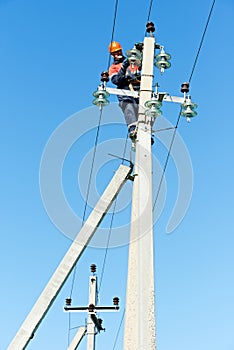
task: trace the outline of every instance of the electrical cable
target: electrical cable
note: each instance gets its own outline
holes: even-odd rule
[[[157,192],[154,203],[153,207],[153,211],[154,211],[159,195],[161,188],[164,176],[169,160],[171,151],[174,141],[176,134],[176,133],[180,119],[181,115],[181,108],[179,114],[175,127],[174,128],[174,129],[171,141],[167,155],[164,166],[161,178],[160,179],[160,180]]]
[[[97,147],[99,135],[101,122],[103,109],[101,107],[99,115],[99,119],[97,129],[96,135],[92,160],[91,167],[88,184],[87,188],[85,205],[82,219],[82,223],[81,227],[83,227],[85,219],[87,208],[88,201],[90,192],[91,183],[93,171],[96,154]],[[71,283],[70,300],[72,297],[74,286],[76,274],[76,269],[77,265],[76,264],[73,271],[72,284]],[[70,328],[71,322],[71,314],[69,313],[69,321],[68,329],[69,327],[68,334],[68,343],[69,345],[70,338],[70,334],[71,326]]]
[[[115,213],[118,196],[117,196],[115,200],[114,206],[112,214],[109,232],[107,240],[107,244],[106,246],[105,253],[104,257],[103,264],[101,272],[100,282],[98,290],[98,293],[100,293],[105,268],[108,250],[109,248],[110,239],[112,230],[114,217]],[[118,5],[118,0],[116,0],[114,16],[113,28],[112,29],[111,42],[113,41],[115,24],[116,22],[117,11]],[[153,1],[154,0],[150,0],[150,4],[148,13],[147,22],[149,21],[151,13]],[[123,154],[123,158],[125,158],[126,149],[128,136],[128,133],[127,133],[124,150]],[[119,332],[118,330],[117,334],[113,349],[114,350],[115,347],[117,342]],[[111,56],[111,54],[109,54],[108,65],[108,69],[109,71]],[[123,321],[125,310],[124,311],[121,321],[120,328]],[[123,163],[124,159],[122,162]]]
[[[112,213],[110,226],[107,240],[107,244],[106,245],[104,258],[102,267],[100,281],[98,291],[99,294],[100,292],[104,273],[105,267],[106,262],[107,254],[109,247],[110,240],[113,224],[113,223],[115,212],[117,201],[117,196],[114,203],[113,211]]]
[[[117,14],[118,4],[118,0],[116,0],[115,3],[114,17],[112,29],[111,39],[110,42],[112,42],[114,37],[115,27]],[[108,58],[107,71],[109,71],[111,56],[110,52]]]
[[[161,188],[163,180],[166,170],[169,160],[172,147],[175,139],[176,133],[180,119],[181,115],[181,108],[178,116],[174,131],[172,137],[172,138],[167,155],[164,166],[162,174],[160,180],[158,188],[153,207],[153,211],[154,211],[159,195]],[[208,27],[215,3],[216,0],[213,0],[206,23],[202,36],[198,50],[192,69],[190,76],[189,81],[190,82],[193,76],[194,72],[198,59],[204,40],[206,32]]]
[[[213,1],[208,17],[205,28],[203,32],[203,33],[198,50],[194,63],[192,69],[191,74],[189,80],[190,83],[197,63],[201,48],[202,48],[203,43],[206,32],[208,27],[213,10],[215,3],[216,0],[213,0]]]
[[[94,165],[95,160],[96,156],[96,153],[98,141],[100,128],[101,121],[103,109],[101,106],[99,117],[99,120],[97,129],[95,141],[93,155],[91,167],[88,184],[87,189],[86,199],[84,211],[82,221],[82,226],[83,226],[85,219],[86,212],[87,208],[90,191],[92,177]]]
[[[85,205],[82,219],[82,223],[81,227],[83,227],[85,219],[87,209],[88,199],[89,199],[91,183],[94,165],[96,154],[97,147],[99,134],[102,115],[102,113],[103,109],[101,107],[100,111],[98,124],[95,141],[94,146],[94,148],[92,160],[91,167],[88,184],[87,188]],[[74,270],[72,282],[70,297],[71,299],[74,286],[76,270],[76,266],[75,264]]]
[[[99,282],[98,294],[100,293],[103,277],[106,263],[107,255],[109,247],[110,239],[112,231],[114,216],[115,216],[115,212],[117,203],[118,195],[117,196],[114,203],[113,211],[112,213],[110,226],[107,240],[107,244],[106,245],[104,258],[102,267],[101,271],[100,284]],[[125,140],[125,144],[124,147],[122,164],[123,164],[126,153],[127,142],[128,138],[128,132]]]
[[[153,3],[153,0],[150,0],[149,9],[146,23],[148,23],[150,21],[150,17]],[[146,30],[145,33],[145,37],[147,33],[147,32]]]
[[[85,205],[82,221],[82,227],[84,222],[86,213],[89,195],[91,183],[93,168],[95,159],[99,133],[102,114],[102,108],[100,112],[99,122],[97,130],[95,142],[94,151],[91,168],[87,190],[87,193]],[[180,119],[182,113],[179,113],[174,131],[164,166],[162,175],[160,181],[153,208],[153,211],[156,205],[160,191],[163,179],[169,160],[172,147],[175,139],[176,133]],[[210,20],[216,0],[213,1],[202,37],[200,43],[198,50],[192,69],[191,74],[189,78],[189,82],[191,82],[197,63],[198,59],[204,40],[205,36]],[[100,290],[103,278],[106,261],[108,249],[109,247],[110,237],[112,229],[116,206],[117,198],[116,198],[112,215],[107,243],[103,264],[100,282],[99,290]],[[111,38],[111,43],[113,40],[115,27],[117,14],[118,4],[118,0],[116,0],[115,5],[114,17]],[[124,310],[114,343],[113,350],[114,350],[118,339],[119,334],[122,324],[124,318],[125,310]],[[147,21],[148,22],[150,18],[152,8],[153,0],[151,0],[150,3]],[[75,266],[74,273],[72,282],[71,295],[73,290],[75,278],[76,268]],[[111,54],[109,54],[108,63],[108,71],[109,69],[111,57]],[[69,320],[69,333],[72,328],[70,328],[70,317]]]
[[[115,341],[113,346],[113,350],[115,349],[118,339],[120,331],[124,318],[125,313],[125,309],[124,308],[123,313],[120,323],[116,336]]]
[[[96,155],[96,152],[99,134],[101,121],[102,115],[102,109],[101,107],[100,112],[99,119],[96,136],[92,161],[90,174],[87,189],[85,205],[84,212],[83,211],[82,226],[83,226],[87,209],[88,202],[91,184],[92,175],[93,171],[94,163]],[[116,0],[115,3],[114,18],[113,22],[111,38],[111,43],[113,40],[114,34],[116,21],[118,5],[118,0]],[[74,287],[76,272],[76,266],[78,265],[75,265],[73,275],[71,288],[70,297],[71,299],[73,291]],[[68,341],[69,343],[70,332],[71,328],[70,326],[71,322],[70,315],[69,313],[69,324]],[[108,64],[108,69],[106,70],[109,70],[111,56],[109,53]]]
[[[150,2],[148,14],[147,20],[147,24],[149,22],[152,8],[153,0],[150,1]]]
[[[68,327],[67,342],[67,348],[69,348],[70,340],[70,331],[72,330],[71,325],[71,316],[69,312],[68,315]]]

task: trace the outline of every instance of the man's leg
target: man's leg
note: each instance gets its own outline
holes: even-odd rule
[[[139,100],[133,99],[132,100],[124,101],[120,101],[119,104],[123,112],[127,126],[128,126],[129,137],[134,141],[136,138],[136,126],[138,118]],[[152,146],[154,144],[154,140],[152,136],[151,138],[151,142]]]
[[[127,126],[129,127],[129,125],[136,123],[138,118],[138,106],[136,102],[132,101],[120,101],[119,104],[123,112]]]

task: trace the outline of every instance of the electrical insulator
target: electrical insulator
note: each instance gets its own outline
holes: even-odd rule
[[[90,269],[92,273],[95,273],[96,271],[96,265],[95,264],[91,264]]]
[[[189,91],[189,87],[190,83],[189,82],[185,82],[181,84],[181,92],[187,94]]]
[[[141,52],[143,52],[144,44],[143,42],[139,42],[134,45],[137,50]]]
[[[169,68],[171,67],[171,63],[168,61],[171,59],[171,55],[167,53],[165,53],[163,46],[161,49],[161,52],[155,56],[156,62],[155,60],[155,64],[160,71],[162,75],[163,72],[164,74],[164,70]]]
[[[89,304],[88,309],[89,312],[94,312],[95,306],[94,304]]]
[[[94,98],[95,97],[97,98],[93,100],[93,104],[97,106],[100,106],[100,108],[110,103],[109,102],[107,99],[108,96],[109,98],[109,93],[104,89],[103,85],[100,85],[97,90],[93,94]]]
[[[151,100],[145,102],[145,107],[148,108],[145,112],[146,115],[152,117],[154,119],[162,114],[162,111],[160,109],[162,105],[162,102],[158,100],[157,99],[154,95]]]
[[[185,117],[186,117],[187,121],[190,122],[190,118],[195,117],[197,114],[198,113],[194,110],[197,108],[197,104],[196,104],[191,101],[191,97],[192,96],[188,95],[185,100],[185,102],[181,105],[182,107],[181,115]]]
[[[103,71],[101,74],[101,81],[106,83],[107,82],[109,81],[109,73],[107,71]]]
[[[67,298],[65,299],[66,305],[67,306],[71,306],[72,299],[71,298]]]
[[[120,305],[119,304],[119,298],[118,297],[114,297],[113,300],[113,304],[116,306]]]
[[[148,22],[146,25],[146,32],[149,33],[153,33],[155,30],[154,23],[152,22]]]
[[[130,64],[134,65],[138,65],[139,66],[141,64],[142,56],[141,52],[135,48],[132,49],[127,51],[126,54],[128,59],[130,63]]]

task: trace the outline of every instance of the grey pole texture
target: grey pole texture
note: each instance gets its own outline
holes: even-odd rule
[[[72,341],[69,346],[70,347],[66,350],[76,350],[78,347],[81,341],[85,335],[87,331],[87,328],[84,326],[80,326],[78,330]]]
[[[87,350],[95,350],[95,325],[91,318],[91,315],[89,311],[88,315],[87,326]],[[95,306],[96,306],[97,296],[97,278],[96,276],[92,276],[90,277],[89,294],[89,305],[91,304]]]
[[[128,166],[120,165],[112,179],[84,225],[61,262],[51,278],[36,302],[9,346],[7,350],[24,350],[33,337],[36,330],[45,316],[74,267],[93,236],[102,220],[119,192],[126,181],[132,169]]]
[[[144,38],[144,43],[139,106],[138,125],[136,144],[134,179],[132,202],[132,212],[130,238],[129,252],[128,275],[126,298],[126,308],[124,338],[124,350],[156,350],[155,302],[154,279],[154,253],[153,230],[152,199],[152,163],[151,136],[152,126],[151,119],[145,115],[145,109],[144,105],[146,101],[151,99],[152,95],[153,72],[153,68],[155,44],[155,38],[153,36]]]

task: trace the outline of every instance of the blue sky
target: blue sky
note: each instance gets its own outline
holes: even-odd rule
[[[48,216],[41,199],[39,181],[40,164],[44,149],[54,130],[72,115],[92,106],[92,94],[99,83],[100,73],[107,68],[108,56],[107,48],[111,37],[115,1],[86,2],[54,0],[46,1],[6,0],[0,2],[0,32],[1,62],[0,67],[1,165],[1,284],[0,349],[6,349],[60,261],[71,244],[71,240],[56,227]],[[234,277],[233,272],[233,206],[234,191],[233,184],[233,128],[232,107],[234,74],[232,60],[234,52],[233,25],[234,5],[232,0],[223,0],[216,3],[191,83],[191,96],[198,105],[198,116],[188,124],[184,119],[180,121],[179,132],[189,152],[194,172],[193,192],[190,206],[183,220],[174,232],[166,235],[166,227],[176,199],[178,180],[176,168],[172,160],[168,164],[166,175],[167,191],[164,209],[155,227],[155,258],[157,345],[158,349],[203,350],[233,350]],[[164,2],[159,0],[153,3],[151,19],[156,24],[156,38],[172,56],[172,67],[162,77],[155,70],[155,79],[159,82],[161,90],[180,96],[180,84],[189,78],[212,2],[207,0],[189,1],[181,0]],[[108,250],[100,293],[100,304],[110,305],[115,294],[121,298],[121,311],[117,314],[103,314],[105,332],[97,336],[97,349],[112,349],[123,314],[127,273],[127,245]],[[70,277],[29,345],[28,350],[66,349],[68,334],[68,315],[63,313],[64,299],[70,295],[72,282]],[[143,40],[148,12],[149,2],[137,1],[133,3],[129,1],[119,1],[114,38],[122,43],[125,51],[133,46],[135,42]],[[84,202],[77,185],[77,173],[83,160],[94,144],[95,132],[94,128],[72,147],[64,163],[63,184],[67,199],[75,212],[82,216]],[[100,278],[106,249],[90,248],[85,251],[77,266],[73,295],[74,305],[86,305],[88,300],[89,265],[97,263]],[[120,162],[106,157],[105,164],[98,173],[97,180],[98,192],[102,192]],[[100,142],[123,138],[127,129],[122,125],[101,129]],[[153,147],[154,155],[163,168],[167,152],[159,141]],[[164,117],[174,125],[178,115],[178,106],[163,107]],[[72,316],[72,327],[84,324],[86,314]],[[123,326],[121,327],[115,350],[122,349]],[[130,198],[131,184],[127,184],[126,199]],[[121,220],[125,223],[128,219],[129,208]],[[96,117],[91,123],[98,124],[98,108]],[[122,117],[116,108],[116,120]],[[80,350],[87,348],[84,339]],[[108,108],[104,117],[108,119]]]

